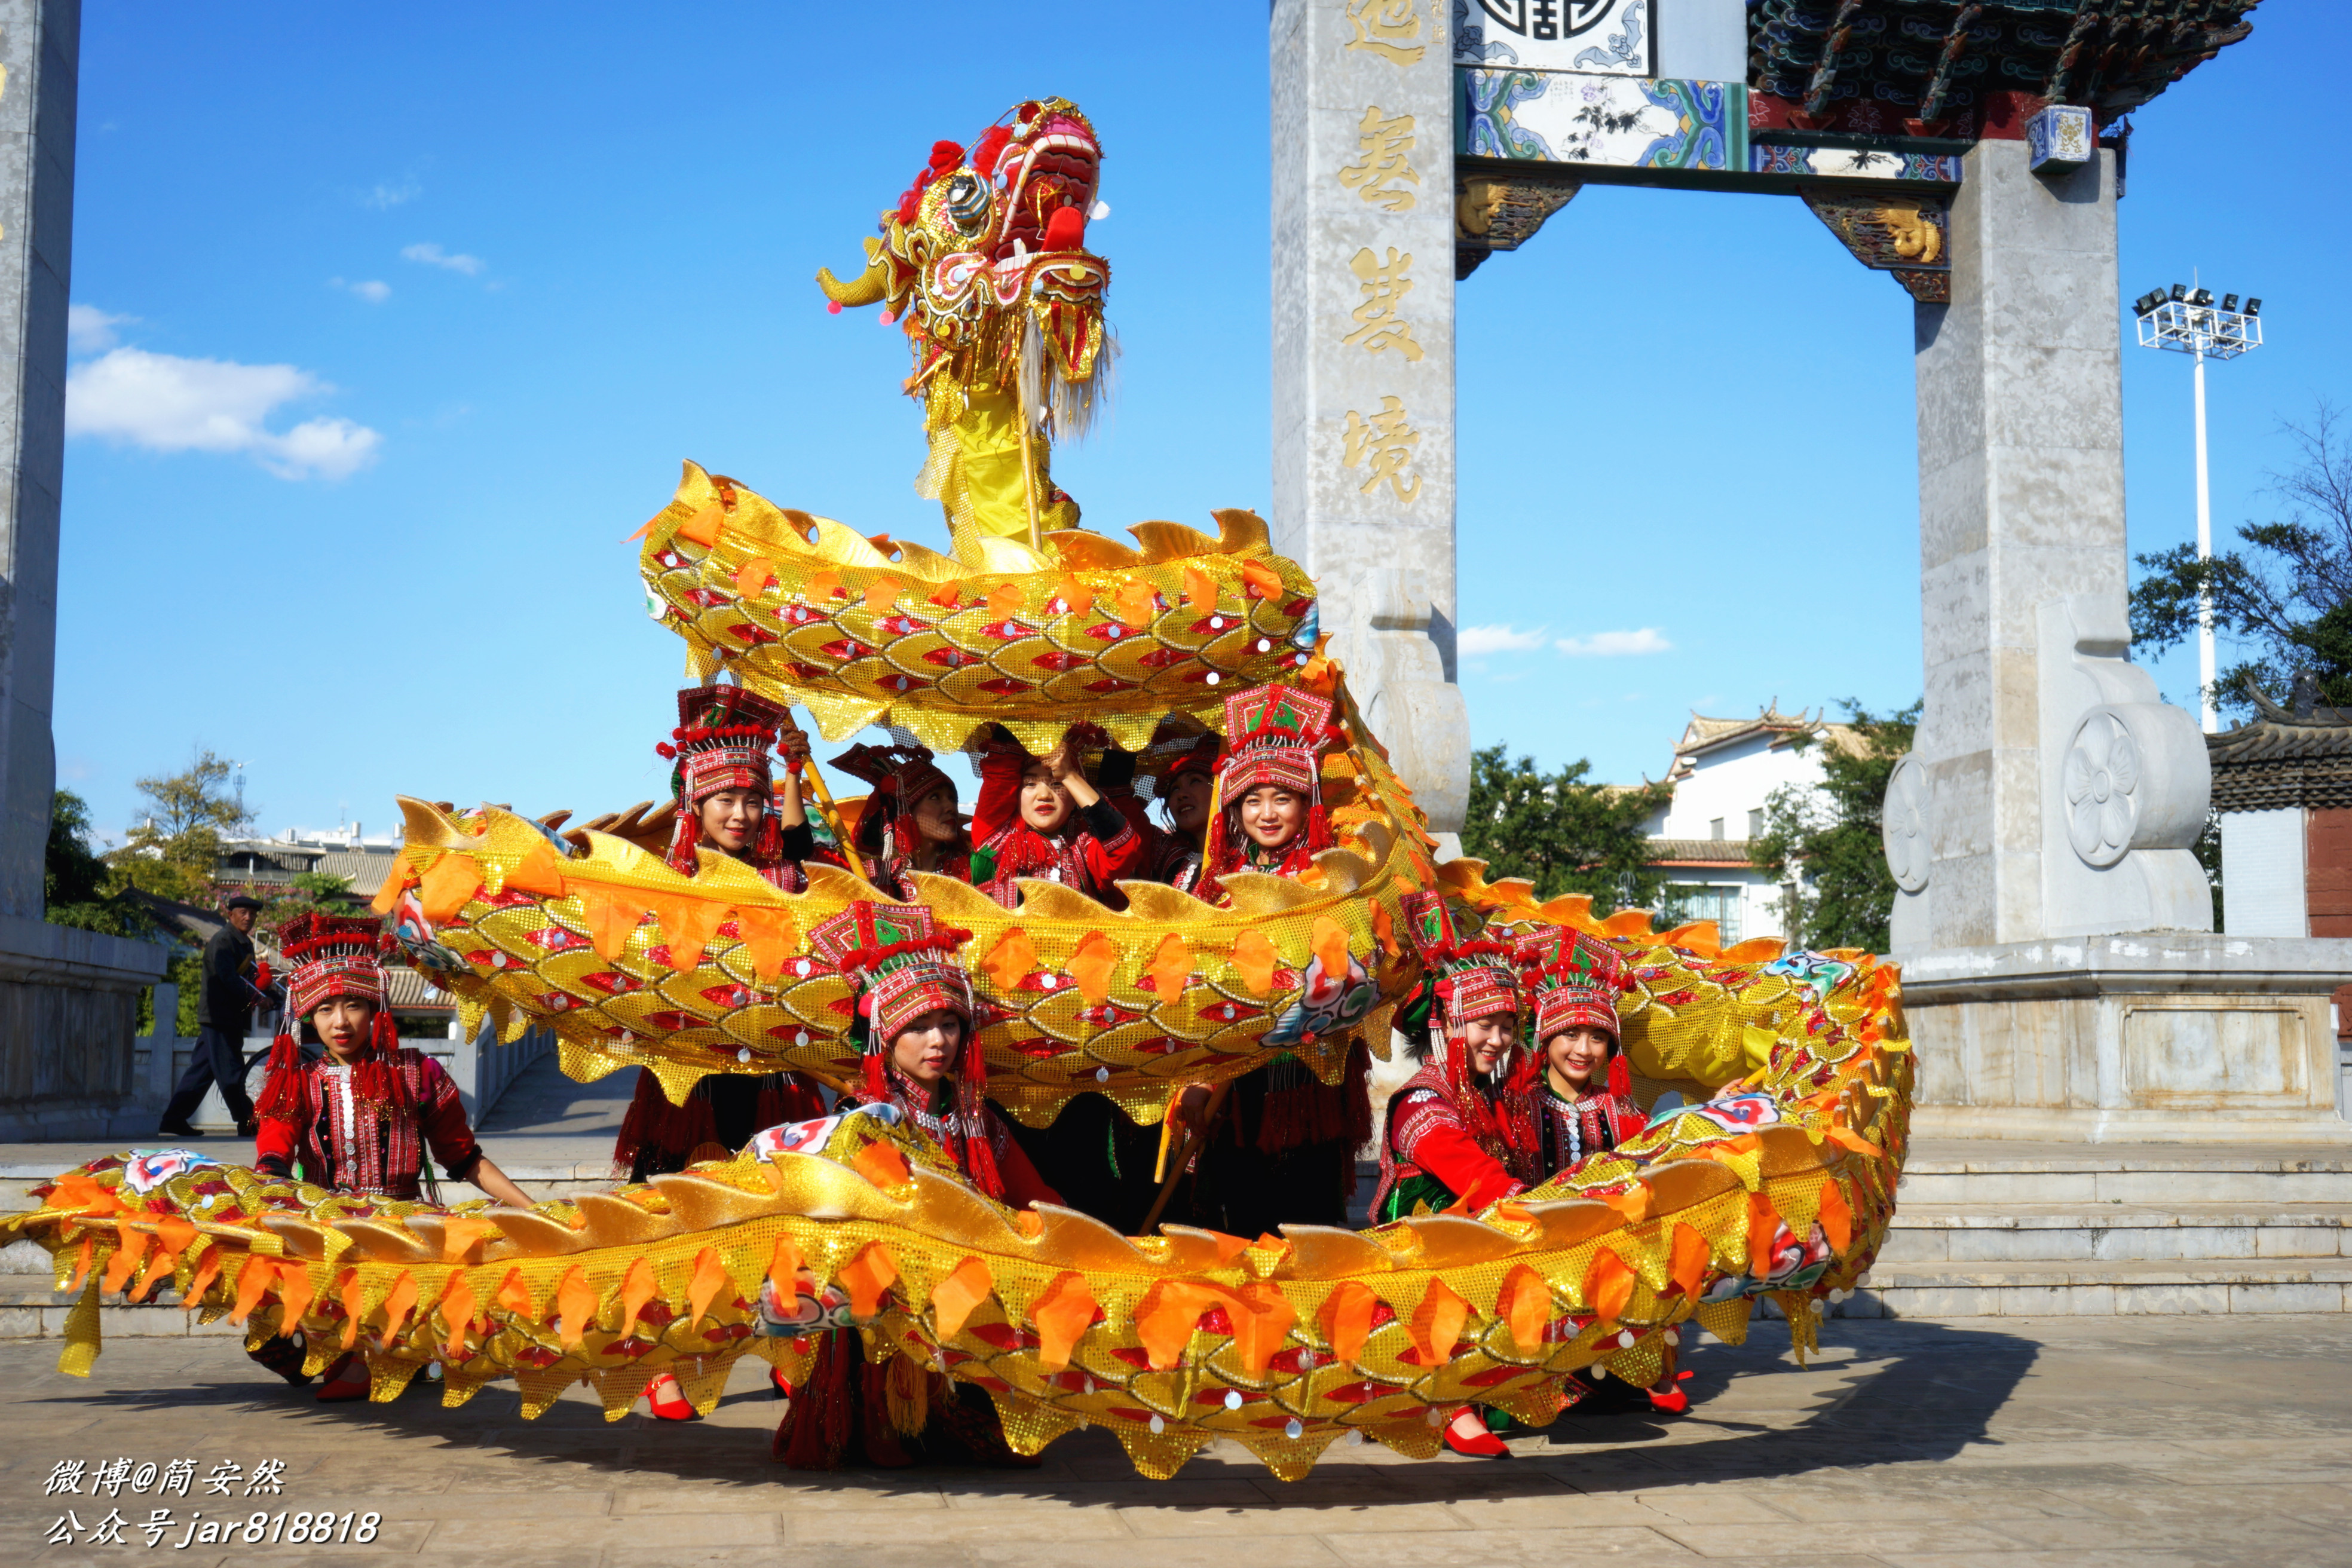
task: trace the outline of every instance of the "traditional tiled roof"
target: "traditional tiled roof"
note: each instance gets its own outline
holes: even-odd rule
[[[1815,739],[1853,753],[1862,750],[1861,737],[1853,726],[1825,722],[1818,712],[1786,714],[1777,710],[1777,699],[1754,717],[1720,719],[1692,712],[1684,736],[1675,748],[1675,760],[1668,777],[1678,778],[1692,771],[1694,757],[1716,748],[1762,735],[1771,736],[1775,745],[1793,744],[1800,737]]]
[[[386,964],[385,969],[390,1006],[395,1013],[454,1015],[456,1004],[449,995],[426,981],[418,970],[404,964]]]
[[[1854,104],[1936,124],[1913,134],[1971,135],[1995,94],[2092,107],[2104,123],[2145,104],[2202,61],[2252,32],[2245,16],[2256,0],[1751,0],[1749,10],[1750,86],[1816,116],[1828,116]]]
[[[1752,868],[1748,839],[1697,839],[1652,838],[1646,842],[1647,862],[1653,865],[1686,865]]]
[[[2250,685],[2247,691],[2257,706],[2257,719],[2206,739],[2212,769],[2212,806],[2221,812],[2241,812],[2293,807],[2319,808],[2352,807],[2352,712],[2309,703],[2292,710],[2275,704]]]

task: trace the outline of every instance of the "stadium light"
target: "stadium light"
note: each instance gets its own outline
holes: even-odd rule
[[[2197,497],[2197,551],[2200,563],[2211,558],[2210,498],[2204,366],[2208,358],[2229,361],[2263,344],[2260,298],[2248,298],[2242,310],[2237,309],[2238,295],[2229,293],[2216,308],[2210,289],[2176,284],[2135,301],[2139,345],[2190,354],[2194,363],[2195,453]],[[2218,731],[2216,658],[2210,594],[2200,584],[2198,605],[2201,726],[2207,734]]]

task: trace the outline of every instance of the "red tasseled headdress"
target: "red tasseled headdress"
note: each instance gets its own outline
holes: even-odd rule
[[[1301,833],[1284,847],[1275,874],[1296,877],[1311,866],[1313,855],[1332,847],[1334,841],[1321,797],[1318,752],[1339,737],[1331,722],[1332,700],[1296,688],[1268,684],[1227,697],[1225,750],[1219,773],[1219,809],[1213,815],[1204,860],[1204,881],[1250,867],[1251,842],[1240,821],[1239,805],[1249,791],[1263,784],[1282,788],[1305,798],[1307,807]]]
[[[284,1022],[267,1058],[268,1075],[257,1112],[299,1124],[305,1118],[303,1063],[297,1037],[298,1022],[339,995],[355,997],[375,1005],[371,1036],[356,1064],[352,1085],[355,1098],[404,1107],[406,1094],[391,1058],[398,1047],[397,1028],[387,1005],[387,984],[381,959],[394,943],[374,919],[355,919],[310,912],[289,921],[278,934],[281,950],[289,965]]]
[[[772,789],[770,755],[788,710],[736,685],[715,683],[677,693],[678,724],[668,742],[656,746],[657,754],[676,760],[671,780],[677,816],[666,862],[684,875],[693,876],[698,868],[699,818],[696,808],[709,796],[727,789],[751,790],[767,796]],[[782,860],[782,830],[772,809],[764,814],[758,838],[742,858],[762,870]]]

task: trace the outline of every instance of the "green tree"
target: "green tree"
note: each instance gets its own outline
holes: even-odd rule
[[[2271,492],[2282,501],[2285,516],[2273,521],[2246,524],[2237,531],[2245,546],[2200,563],[2191,543],[2135,557],[2146,574],[2130,594],[2131,627],[2136,644],[2158,652],[2196,633],[2199,590],[2209,592],[2216,629],[2252,647],[2254,656],[2217,672],[2216,705],[2241,715],[2252,710],[2244,688],[2249,679],[2275,696],[2284,696],[2301,671],[2313,677],[2322,703],[2352,707],[2352,444],[2340,409],[2322,401],[2307,424],[2282,426],[2301,454],[2293,468],[2271,474]]]
[[[128,833],[126,846],[107,858],[121,879],[159,896],[194,904],[208,901],[224,840],[249,828],[254,818],[243,797],[241,784],[233,784],[235,765],[202,748],[182,773],[137,779],[134,784],[148,805],[144,819]]]
[[[1911,746],[1923,705],[1917,702],[1890,715],[1872,715],[1853,699],[1841,702],[1853,737],[1851,745],[1806,736],[1793,742],[1800,748],[1818,747],[1824,778],[1818,788],[1783,786],[1768,796],[1764,830],[1750,845],[1751,861],[1787,884],[1795,870],[1794,909],[1787,912],[1785,925],[1792,941],[1808,949],[1853,948],[1886,952],[1895,885],[1885,858],[1881,832],[1881,807],[1895,763]]]
[[[1509,761],[1503,743],[1475,752],[1463,843],[1465,855],[1486,860],[1490,878],[1517,877],[1532,880],[1539,899],[1572,892],[1592,895],[1596,915],[1626,907],[1645,907],[1656,897],[1664,879],[1650,865],[1643,821],[1671,798],[1664,784],[1620,788],[1587,783],[1590,763],[1580,759],[1548,776],[1528,756]]]
[[[124,896],[122,885],[105,859],[92,850],[88,803],[72,791],[56,791],[45,858],[45,901],[47,922],[120,936],[144,939],[155,935],[156,924],[144,908]]]

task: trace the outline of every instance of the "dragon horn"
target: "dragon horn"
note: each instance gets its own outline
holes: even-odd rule
[[[845,282],[835,276],[829,268],[820,267],[815,276],[816,280],[830,300],[840,305],[863,306],[879,302],[887,297],[889,269],[882,256],[882,245],[878,238],[869,237],[864,242],[867,258],[866,268],[860,275]]]

